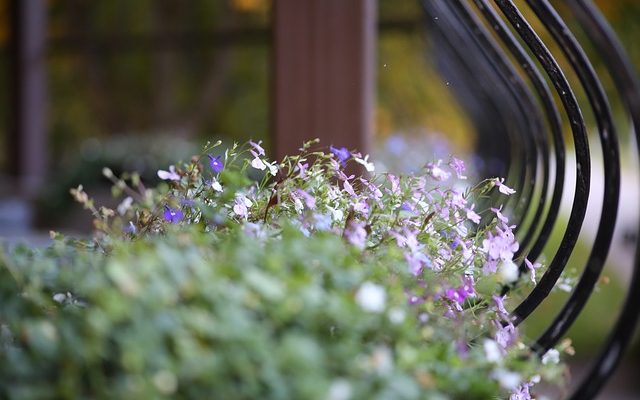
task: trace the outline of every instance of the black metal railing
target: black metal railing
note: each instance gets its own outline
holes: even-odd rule
[[[557,222],[564,188],[566,150],[562,121],[566,117],[573,139],[572,151],[575,156],[575,189],[570,214],[559,245],[541,279],[528,295],[512,312],[513,324],[520,324],[536,310],[558,282],[575,248],[586,214],[590,191],[591,159],[588,130],[575,90],[584,92],[599,135],[599,146],[602,150],[604,190],[597,231],[581,276],[570,295],[549,326],[531,347],[539,356],[558,343],[584,308],[599,279],[611,245],[618,215],[620,192],[620,158],[616,128],[605,90],[589,58],[567,24],[548,0],[526,0],[527,6],[548,34],[548,44],[562,54],[570,66],[565,71],[513,0],[421,0],[432,47],[432,56],[447,81],[451,82],[452,91],[473,121],[483,144],[478,150],[486,157],[503,157],[507,161],[502,169],[483,171],[489,176],[507,176],[507,182],[519,191],[509,205],[519,229],[517,234],[521,244],[517,257],[534,261],[539,258]],[[638,144],[640,132],[640,84],[631,63],[607,22],[590,0],[564,0],[565,4],[603,62],[629,117]],[[633,272],[625,302],[605,344],[586,376],[570,398],[589,399],[595,396],[615,369],[631,339],[640,314],[640,252],[637,246]],[[568,72],[580,82],[572,85],[566,77]]]

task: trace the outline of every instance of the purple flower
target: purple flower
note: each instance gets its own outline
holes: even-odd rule
[[[298,162],[296,167],[295,170],[295,171],[299,172],[301,178],[305,179],[307,168],[308,170],[309,165],[308,163],[304,163]]]
[[[476,224],[479,224],[481,219],[480,215],[477,214],[473,209],[475,206],[475,204],[471,206],[473,207],[467,209],[466,212],[466,217],[471,221]]]
[[[170,223],[177,223],[182,220],[184,216],[183,212],[179,209],[173,209],[168,206],[165,206],[164,217],[164,219]]]
[[[534,384],[530,382],[528,383],[524,383],[519,386],[511,395],[509,399],[510,400],[530,400],[532,399],[529,388]]]
[[[233,211],[238,217],[243,218],[247,218],[249,215],[249,208],[254,204],[245,196],[241,195],[237,195],[234,202]]]
[[[209,162],[210,167],[213,171],[215,173],[219,173],[224,169],[224,165],[222,161],[221,160],[221,156],[219,156],[215,157],[210,154],[209,153],[208,157],[210,161]]]
[[[491,212],[492,210],[496,215],[499,220],[504,223],[508,223],[508,218],[501,213],[502,205],[501,207],[497,209],[495,208],[491,208]]]
[[[432,264],[429,258],[423,253],[419,252],[413,253],[405,253],[405,259],[408,263],[410,272],[415,276],[419,276],[423,270],[426,265],[427,269],[432,267]]]
[[[161,170],[157,170],[157,174],[160,179],[167,180],[177,181],[180,180],[180,175],[176,172],[174,164],[169,167],[169,171]]]
[[[473,279],[471,276],[465,276],[463,279],[462,285],[457,288],[450,288],[444,291],[444,297],[452,302],[457,311],[462,311],[462,305],[467,298],[476,296]]]
[[[535,262],[537,263],[532,263],[527,259],[525,257],[525,264],[528,269],[529,269],[531,277],[531,281],[535,284],[536,284],[536,269],[540,268],[542,264]]]
[[[345,165],[347,160],[351,157],[351,153],[344,147],[338,148],[331,146],[330,145],[330,150],[332,154],[333,154],[337,157],[343,167]]]
[[[360,249],[364,249],[366,241],[367,234],[364,222],[351,221],[346,228],[344,232],[344,236],[347,240],[351,244]]]
[[[434,179],[438,181],[444,181],[449,178],[451,174],[440,167],[442,160],[439,160],[435,163],[428,163],[426,166],[427,173]]]
[[[518,332],[514,325],[510,323],[504,326],[499,322],[494,323],[499,327],[496,333],[495,337],[495,341],[503,348],[507,348],[514,344],[518,336]]]
[[[298,196],[303,199],[308,209],[314,209],[316,205],[316,201],[315,197],[314,197],[304,190],[302,189],[297,189],[294,193]]]
[[[401,210],[409,212],[412,212],[416,209],[411,204],[407,202],[403,202],[401,206]]]
[[[505,261],[511,261],[514,255],[514,252],[518,250],[519,245],[509,227],[505,227],[505,229],[496,228],[498,233],[495,237],[489,232],[487,232],[487,239],[483,239],[483,251],[487,253],[491,260],[495,260],[499,259]]]
[[[391,184],[391,192],[392,194],[396,194],[400,193],[400,179],[396,176],[388,173],[387,177]]]
[[[493,294],[492,298],[500,314],[505,317],[508,317],[509,315],[504,305],[504,296],[501,297]]]
[[[474,285],[473,278],[470,276],[466,275],[463,279],[462,285],[457,289],[459,296],[463,298],[463,300],[465,300],[469,297],[473,297],[476,295]]]
[[[505,179],[503,178],[495,178],[494,181],[499,190],[502,194],[509,195],[516,193],[517,192],[513,189],[504,184]]]
[[[132,234],[136,234],[137,233],[137,229],[135,225],[134,225],[132,221],[129,221],[127,225],[123,228],[124,232]]]
[[[263,142],[262,141],[258,141],[260,142],[256,143],[250,140],[249,143],[252,147],[257,153],[259,155],[265,156],[265,152],[264,149],[259,145]]]
[[[463,174],[465,170],[465,165],[463,161],[454,157],[451,157],[451,159],[449,163],[449,166],[455,171],[458,178],[461,179],[466,179],[467,177],[463,175]]]
[[[345,180],[343,184],[344,190],[346,192],[350,195],[354,197],[357,197],[357,195],[354,190],[352,186],[348,181],[349,180]]]

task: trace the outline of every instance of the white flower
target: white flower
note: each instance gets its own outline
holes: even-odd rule
[[[406,314],[404,310],[400,308],[394,308],[390,310],[389,309],[388,316],[389,319],[392,324],[397,325],[401,324],[405,320]]]
[[[120,215],[124,215],[131,206],[133,202],[133,201],[132,197],[128,196],[117,206],[117,210]]]
[[[349,400],[352,396],[352,388],[350,383],[345,379],[336,379],[331,383],[327,397],[327,400]]]
[[[161,170],[157,170],[157,174],[160,179],[166,180],[170,180],[175,181],[180,180],[180,176],[176,173],[174,164],[169,167],[169,171]]]
[[[560,360],[559,357],[560,355],[558,350],[554,349],[550,349],[543,355],[542,360],[542,364],[546,364],[550,363],[554,364],[558,364]]]
[[[522,377],[517,373],[507,370],[501,368],[497,368],[499,369],[494,370],[491,376],[498,381],[499,385],[508,390],[514,390],[520,385]]]
[[[259,170],[265,170],[267,166],[265,164],[260,158],[256,156],[251,162],[251,166]]]
[[[438,160],[435,164],[431,163],[427,164],[426,169],[427,167],[427,173],[434,179],[438,181],[444,181],[449,178],[451,174],[440,167],[442,160]]]
[[[240,195],[236,197],[234,203],[233,210],[236,215],[240,217],[244,217],[244,218],[248,217],[248,209],[253,204],[246,196]]]
[[[490,339],[486,339],[483,343],[484,350],[487,361],[498,363],[502,358],[502,353],[496,341]]]
[[[364,311],[379,313],[385,310],[386,298],[386,290],[381,286],[370,282],[366,282],[357,290],[355,297],[356,302]]]
[[[497,271],[503,282],[508,282],[506,283],[514,282],[518,279],[519,273],[517,265],[510,260],[501,260],[498,265],[498,269]]]
[[[276,163],[274,162],[275,163],[267,164],[266,165],[267,169],[268,168],[271,175],[274,176],[278,173],[278,167]]]
[[[214,178],[211,183],[211,185],[212,189],[218,192],[222,192],[223,190],[222,185]]]
[[[393,371],[393,357],[390,349],[386,346],[378,346],[374,351],[372,355],[370,360],[375,371],[380,375],[386,375]]]
[[[67,296],[63,293],[57,293],[53,295],[53,299],[55,302],[62,303],[64,302]]]
[[[354,161],[355,161],[360,164],[363,165],[368,172],[374,172],[375,168],[374,164],[369,162],[368,161],[369,155],[365,155],[365,157],[363,158],[353,157]]]
[[[330,212],[331,211],[334,222],[341,222],[344,216],[344,214],[342,210],[338,209],[329,208]]]

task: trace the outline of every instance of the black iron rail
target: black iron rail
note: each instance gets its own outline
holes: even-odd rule
[[[560,65],[512,0],[478,0],[468,1],[420,0],[428,19],[441,21],[429,24],[443,43],[445,63],[460,84],[475,87],[471,92],[457,86],[454,91],[467,110],[489,112],[491,120],[501,126],[497,133],[510,142],[508,181],[520,192],[509,205],[517,222],[531,221],[523,225],[521,243],[516,259],[536,261],[545,247],[558,218],[565,182],[565,144],[561,117],[567,118],[573,138],[576,182],[569,218],[560,243],[547,269],[531,292],[512,312],[512,322],[517,325],[531,315],[549,294],[559,279],[574,249],[585,218],[590,192],[591,157],[586,125],[578,101]],[[555,46],[569,62],[571,70],[585,93],[597,127],[603,162],[604,190],[596,234],[581,277],[564,305],[544,332],[531,346],[539,356],[557,344],[582,311],[593,291],[601,273],[611,245],[617,218],[620,193],[620,159],[617,135],[607,96],[589,58],[563,19],[548,0],[526,0],[527,5],[550,34]],[[590,0],[566,0],[568,6],[605,64],[632,122],[640,155],[640,83],[628,58],[609,25]],[[640,316],[640,250],[637,246],[630,287],[620,314],[601,352],[570,399],[593,399],[614,370],[632,337]],[[551,181],[551,146],[553,150],[554,176]],[[549,86],[550,82],[562,107],[562,113]],[[482,95],[476,103],[464,97]],[[475,117],[474,122],[483,121],[482,117]],[[523,129],[514,133],[511,129]]]

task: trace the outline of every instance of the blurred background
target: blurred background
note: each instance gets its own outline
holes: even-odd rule
[[[49,228],[83,235],[91,231],[90,217],[70,201],[69,188],[81,184],[99,201],[113,204],[109,185],[100,174],[105,165],[117,172],[138,171],[148,183],[156,182],[156,170],[197,153],[206,140],[237,141],[260,140],[277,155],[279,117],[296,111],[285,109],[288,102],[277,97],[280,56],[274,49],[278,26],[288,15],[275,12],[273,0],[121,0],[99,1],[75,0],[0,0],[0,235],[9,241],[25,238],[33,243],[46,243]],[[419,3],[413,0],[369,2],[373,16],[372,57],[362,68],[372,74],[373,87],[363,90],[364,104],[371,103],[358,140],[383,171],[411,172],[425,163],[452,154],[465,159],[476,178],[504,169],[494,138],[484,138],[464,106],[464,91],[450,80],[434,55],[435,44]],[[621,216],[602,284],[570,335],[578,353],[576,375],[602,342],[620,304],[630,272],[638,218],[638,171],[633,135],[618,98],[611,98],[619,129],[624,171]],[[636,67],[640,66],[640,2],[635,0],[595,1],[621,39]],[[638,365],[637,345],[624,362],[626,366],[609,385],[607,398],[639,398],[638,380],[626,379]],[[545,327],[568,294],[560,292],[551,297],[525,328],[533,338]],[[568,270],[581,268],[586,258],[597,227],[586,224]],[[598,147],[594,148],[594,194],[589,204],[589,215],[598,221],[602,176],[598,170]],[[570,171],[560,221],[568,219],[572,195]],[[551,257],[565,228],[559,222],[544,257]],[[333,68],[320,59],[313,63],[318,75]],[[537,31],[547,40],[548,33],[531,17]],[[605,71],[599,58],[592,58],[597,71]],[[602,79],[608,92],[613,92],[610,78]],[[566,59],[558,57],[565,70],[569,70]],[[556,2],[563,15],[568,15],[561,2]],[[300,144],[297,137],[290,139],[294,148]],[[576,93],[584,105],[585,93]],[[28,138],[16,136],[26,130]],[[33,10],[23,5],[36,4]]]

